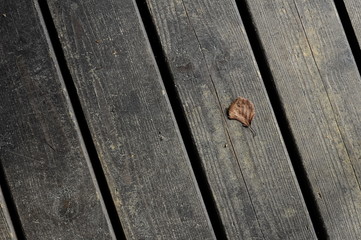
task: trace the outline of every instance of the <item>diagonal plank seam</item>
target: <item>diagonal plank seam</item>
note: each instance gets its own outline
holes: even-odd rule
[[[335,0],[333,1],[337,11],[339,19],[343,27],[348,42],[357,66],[359,73],[361,72],[361,50],[359,40],[358,42],[357,37],[353,27],[352,24],[351,20],[346,8],[344,1],[337,1]]]
[[[58,65],[59,75],[68,93],[69,105],[72,109],[74,120],[78,125],[79,132],[79,136],[82,140],[85,154],[89,157],[90,171],[93,171],[94,177],[94,183],[97,187],[101,195],[105,209],[104,215],[108,215],[110,222],[110,226],[115,235],[116,239],[125,239],[125,237],[119,217],[116,213],[114,204],[111,197],[110,193],[98,156],[93,140],[92,140],[88,125],[85,118],[76,89],[73,82],[61,45],[59,41],[58,34],[49,10],[46,0],[34,0],[38,3],[37,10],[43,22],[44,28],[48,36],[49,45],[53,48],[54,60]]]
[[[329,239],[328,234],[318,205],[316,201],[316,198],[311,188],[311,184],[307,176],[307,173],[301,159],[301,156],[293,134],[290,128],[280,96],[276,87],[264,49],[263,45],[261,42],[248,6],[245,0],[235,0],[248,38],[255,58],[255,61],[260,71],[261,77],[268,94],[271,105],[276,117],[277,122],[288,153],[290,156],[291,163],[295,174],[310,217],[311,218],[312,226],[315,230],[318,239]]]
[[[17,209],[16,208],[14,200],[13,202],[13,197],[10,190],[4,171],[4,166],[2,165],[2,161],[0,161],[0,192],[2,189],[5,204],[6,204],[8,212],[9,213],[11,222],[13,226],[16,237],[14,235],[14,239],[25,239],[25,236]]]
[[[250,193],[241,168],[238,157],[235,151],[233,143],[230,137],[230,135],[226,124],[225,121],[224,114],[222,117],[222,121],[224,129],[228,139],[231,144],[231,146],[232,152],[235,157],[237,161],[238,167],[239,167],[243,182],[245,183],[245,186],[248,196],[250,196]],[[200,42],[196,32],[193,26],[189,17],[188,12],[184,3],[183,0],[182,0],[182,4],[188,20],[189,24],[191,27],[197,40],[199,47],[200,51],[202,54],[204,60],[206,59]],[[209,67],[206,61],[205,61],[207,72],[209,76],[217,101],[218,104],[221,112],[222,112],[222,108],[218,93],[216,88],[212,77],[209,71]],[[260,221],[259,220],[257,214],[255,210],[254,204],[251,198],[252,197],[249,197],[250,202],[259,227],[260,227],[263,238],[265,238],[265,236],[262,230]]]
[[[313,61],[317,69],[317,71],[322,83],[328,100],[332,110],[333,116],[336,116],[336,110],[335,112],[334,107],[325,86],[324,81],[317,63],[310,43],[303,23],[298,9],[295,1],[293,1],[300,23],[302,27],[302,30],[306,39],[309,50],[310,50]],[[334,121],[335,121],[337,128],[337,130],[342,140],[343,145],[346,151],[349,160],[351,163],[351,158],[343,135],[338,122],[336,117],[335,117]],[[353,164],[350,164],[352,168],[355,177],[359,188],[361,191],[361,186],[359,181],[355,170]]]
[[[4,194],[1,186],[3,182],[0,179],[0,227],[1,225],[0,232],[0,238],[2,239],[8,237],[9,237],[13,240],[21,239],[20,237],[16,237],[19,235],[15,230],[11,215],[6,203],[5,200]],[[1,168],[1,164],[0,162],[0,166]],[[0,172],[1,174],[1,169]]]
[[[194,176],[199,187],[200,192],[215,235],[217,239],[227,239],[224,227],[221,221],[221,219],[213,197],[198,153],[194,144],[194,140],[190,131],[189,125],[185,118],[184,112],[180,105],[182,105],[175,87],[173,77],[170,72],[169,65],[160,42],[160,40],[153,21],[152,20],[150,10],[144,0],[135,0],[136,5],[143,23],[147,38],[153,53],[154,54],[157,67],[161,76],[162,82],[166,91],[181,137],[183,140],[186,152],[189,158]],[[169,78],[169,81],[165,80]]]

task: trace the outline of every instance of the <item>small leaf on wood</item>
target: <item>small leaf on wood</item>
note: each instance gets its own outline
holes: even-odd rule
[[[247,99],[246,98],[238,97],[233,101],[228,109],[228,115],[229,119],[232,119],[237,120],[242,123],[243,127],[249,127],[255,137],[255,133],[251,127],[251,123],[255,114],[255,108],[253,103]]]

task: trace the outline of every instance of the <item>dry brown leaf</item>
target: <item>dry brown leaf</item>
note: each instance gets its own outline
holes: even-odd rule
[[[256,135],[251,127],[251,123],[254,117],[255,113],[255,108],[253,103],[247,99],[242,97],[238,97],[233,101],[228,109],[228,115],[229,119],[239,120],[237,121],[241,122],[244,127],[249,127],[253,134]]]

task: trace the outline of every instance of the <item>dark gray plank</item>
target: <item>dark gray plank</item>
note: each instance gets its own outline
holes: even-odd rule
[[[20,219],[26,239],[109,239],[113,237],[99,191],[95,185],[93,175],[89,168],[89,162],[62,79],[60,75],[54,55],[44,31],[44,25],[41,21],[38,14],[39,10],[32,1],[24,0],[15,1],[9,0],[0,1],[0,9],[5,15],[0,18],[0,100],[0,158]]]
[[[297,183],[261,78],[258,71],[243,25],[235,5],[234,1],[200,0],[169,1],[163,0],[147,0],[154,21],[179,95],[196,145],[227,235],[228,239],[316,239]],[[253,123],[257,136],[253,137],[250,131],[237,122],[227,120],[225,110],[236,96],[243,96],[254,102],[256,109],[256,116]]]
[[[205,210],[171,110],[148,42],[133,0],[116,1],[112,0],[98,1],[94,0],[78,2],[49,0],[49,7],[59,34],[69,68],[75,82],[91,133],[106,175],[115,204],[126,235],[130,239],[214,239],[213,232]]]
[[[360,190],[361,150],[361,94],[361,81],[354,59],[332,0],[322,1],[308,1],[304,0],[292,2],[284,0],[270,2],[265,0],[255,1],[248,1],[258,33],[262,42],[275,83],[280,96],[310,182],[330,239],[358,239],[361,235],[361,194]]]
[[[1,188],[0,186],[0,240],[7,240],[12,239],[10,240],[15,240],[17,239],[16,236],[10,217],[4,198]]]

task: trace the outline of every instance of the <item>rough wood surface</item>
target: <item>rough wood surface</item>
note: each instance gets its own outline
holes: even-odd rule
[[[316,239],[305,207],[283,142],[262,81],[240,18],[234,2],[230,0],[220,1],[191,0],[187,1],[146,0],[154,21],[173,77],[177,92],[182,102],[184,112],[192,132],[192,136],[204,168],[228,239]],[[241,123],[227,119],[227,109],[232,101],[240,95],[254,102],[256,114],[252,124],[258,135],[254,137],[248,129],[243,127]]]
[[[265,0],[257,1],[248,0],[248,3],[258,32],[278,91],[310,182],[330,239],[359,239],[361,235],[361,194],[360,190],[361,156],[361,81],[356,65],[334,5],[333,1],[329,0],[325,1],[288,1],[284,0],[272,1]]]
[[[100,1],[94,0],[77,2],[66,0],[49,0],[49,7],[55,23],[70,71],[76,85],[88,124],[107,178],[116,207],[127,238],[132,239],[213,239],[214,235],[200,195],[182,142],[148,42],[134,2],[130,0],[110,0]]]
[[[15,233],[10,217],[4,198],[1,188],[0,189],[0,240],[15,240],[17,239]]]
[[[96,188],[92,175],[89,169],[87,154],[82,142],[62,79],[59,73],[55,59],[44,30],[44,26],[39,17],[39,11],[32,1],[24,0],[15,1],[9,0],[2,0],[0,4],[1,13],[0,22],[0,100],[0,159],[21,223],[26,239],[111,239],[112,235],[99,192]]]

